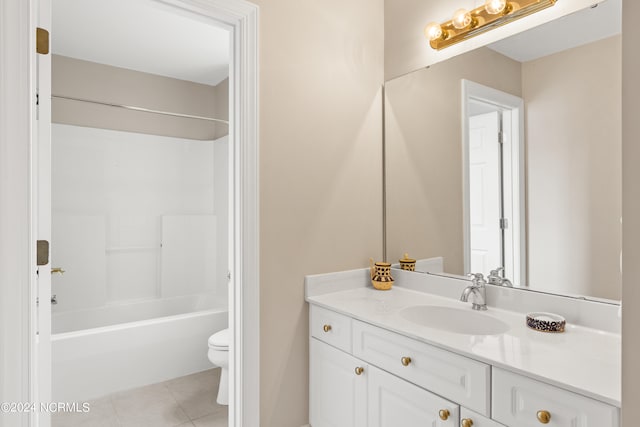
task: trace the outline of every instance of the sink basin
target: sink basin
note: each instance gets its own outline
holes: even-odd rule
[[[423,305],[424,306],[411,306],[400,311],[400,316],[405,319],[420,325],[432,328],[460,334],[475,335],[495,335],[507,332],[511,328],[504,322],[486,314],[466,309],[460,309],[451,307]]]

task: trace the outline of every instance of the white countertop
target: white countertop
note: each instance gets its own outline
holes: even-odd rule
[[[471,304],[423,292],[405,289],[397,286],[389,291],[376,291],[370,286],[307,297],[308,302],[456,353],[480,361],[502,368],[620,407],[621,395],[621,338],[619,334],[568,324],[564,333],[544,333],[531,330],[526,326],[524,314],[489,307],[486,312],[477,312],[483,315],[496,317],[509,325],[510,329],[504,334],[483,336],[459,334],[419,325],[403,318],[399,313],[403,308],[419,305],[432,305],[471,309]]]

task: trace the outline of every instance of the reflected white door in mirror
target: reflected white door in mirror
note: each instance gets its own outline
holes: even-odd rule
[[[526,232],[525,221],[524,102],[522,98],[467,80],[462,80],[463,148],[463,171],[464,269],[465,274],[480,273],[489,276],[493,270],[503,278],[507,277],[520,286],[526,286]]]
[[[535,427],[546,424],[562,427],[620,427],[620,338],[618,334],[571,324],[565,334],[546,334],[532,331],[525,326],[523,313],[496,308],[497,298],[493,294],[486,312],[472,311],[470,305],[430,292],[439,288],[458,293],[465,281],[436,276],[435,282],[417,283],[415,277],[431,277],[398,270],[394,288],[389,291],[377,291],[368,285],[367,269],[306,277],[306,299],[310,306],[310,426],[315,427],[421,427],[427,425],[442,427]],[[486,320],[475,325],[489,325],[499,322],[505,327],[483,331],[477,328],[449,328],[435,316],[421,316],[419,320],[404,315],[407,311],[431,310],[445,317],[467,311]],[[598,303],[572,300],[547,294],[535,303],[543,307],[583,304],[579,311],[597,317],[599,308],[590,306]],[[495,288],[496,292],[524,292],[516,289]],[[576,320],[571,308],[565,314]],[[608,310],[607,316],[615,315],[615,310]]]

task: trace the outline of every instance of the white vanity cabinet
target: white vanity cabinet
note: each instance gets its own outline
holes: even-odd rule
[[[460,427],[506,427],[503,425],[482,415],[465,408],[461,408],[460,419]]]
[[[352,347],[353,320],[348,317],[319,307],[312,306],[310,316],[310,423],[312,427],[422,427],[427,425],[437,427],[454,427],[458,425],[459,417],[459,406],[454,403],[374,366],[348,353]],[[399,358],[397,363],[402,366]],[[348,343],[344,337],[349,337]]]
[[[510,426],[525,427],[538,427],[545,424],[551,427],[617,427],[619,423],[619,410],[611,405],[519,375],[497,368],[493,368],[493,403],[492,418]]]
[[[489,365],[446,351],[402,335],[382,329],[354,319],[352,324],[353,346],[353,355],[393,374],[485,415],[489,415],[490,383],[491,370]]]
[[[459,414],[459,406],[451,402],[399,378],[373,366],[369,366],[368,375],[368,398],[367,402],[368,427],[422,427],[426,426],[453,427],[458,426]]]
[[[314,427],[367,427],[367,387],[369,367],[361,361],[346,353],[314,338],[310,339],[310,424]]]
[[[619,427],[619,408],[603,402],[575,393],[427,344],[422,341],[372,325],[312,304],[310,310],[310,427],[456,427],[542,427]]]
[[[312,427],[421,427],[425,426],[454,427],[458,425],[459,415],[459,406],[438,396],[360,360],[312,337],[310,343],[310,423]]]

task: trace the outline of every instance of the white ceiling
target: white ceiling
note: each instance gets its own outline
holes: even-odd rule
[[[526,62],[609,37],[621,33],[622,7],[622,0],[606,0],[601,2],[595,7],[582,10],[492,44],[488,47],[519,62]]]
[[[215,85],[228,77],[230,40],[228,31],[215,25],[215,23],[152,0],[54,0],[52,4],[52,52],[56,54],[143,72],[211,85]]]

